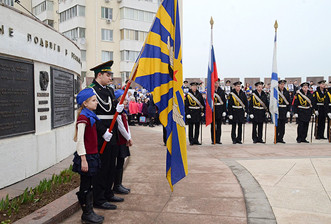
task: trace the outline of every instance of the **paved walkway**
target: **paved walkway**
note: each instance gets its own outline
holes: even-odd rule
[[[136,126],[131,128],[134,139],[134,145],[131,149],[130,161],[125,171],[123,184],[131,189],[131,193],[124,196],[126,201],[117,204],[119,209],[112,211],[95,210],[105,216],[105,223],[204,223],[258,223],[285,223],[312,223],[331,223],[331,175],[329,171],[331,167],[331,145],[325,140],[314,141],[314,144],[295,144],[296,128],[295,124],[288,124],[285,140],[287,144],[272,144],[273,132],[273,127],[268,125],[267,144],[253,144],[251,139],[251,125],[246,125],[245,145],[235,145],[231,144],[229,125],[223,125],[222,145],[210,145],[210,128],[203,128],[203,146],[188,146],[188,176],[175,185],[174,192],[171,192],[165,177],[165,166],[166,150],[162,142],[162,130],[161,126],[153,128]],[[0,198],[8,194],[12,197],[19,195],[27,187],[34,187],[40,180],[69,167],[71,161],[70,157],[53,167],[24,181],[0,190]],[[61,223],[66,224],[81,223],[80,219],[81,211],[77,211]],[[71,205],[78,201],[73,193],[65,202],[56,203],[58,207]]]
[[[131,193],[124,196],[126,201],[117,204],[119,209],[112,211],[96,210],[105,217],[105,223],[229,223],[233,224],[240,223],[313,223],[331,223],[331,176],[328,172],[331,165],[331,145],[325,140],[316,141],[312,144],[295,144],[296,128],[295,124],[289,124],[287,129],[286,144],[272,144],[273,127],[269,125],[268,129],[267,144],[252,144],[250,137],[251,125],[246,125],[245,145],[232,145],[230,137],[230,125],[223,126],[222,145],[214,146],[210,144],[210,128],[203,128],[203,146],[188,146],[188,176],[175,185],[174,192],[171,193],[165,177],[165,164],[166,150],[162,143],[162,127],[131,127],[133,133],[135,146],[131,148],[132,155],[124,176],[124,185],[132,189]],[[63,222],[64,224],[75,223],[80,223],[80,210]]]

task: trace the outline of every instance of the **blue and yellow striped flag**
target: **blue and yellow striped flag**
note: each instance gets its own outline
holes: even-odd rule
[[[145,41],[145,43],[135,64],[132,74],[135,74],[133,80],[151,92],[152,92],[154,102],[158,108],[160,121],[167,131],[167,149],[166,176],[169,182],[172,192],[173,190],[173,185],[183,178],[187,175],[187,154],[186,149],[185,120],[185,114],[184,97],[182,87],[183,80],[182,65],[182,54],[180,28],[180,18],[179,13],[178,0],[164,0],[161,4],[157,12],[155,20]]]

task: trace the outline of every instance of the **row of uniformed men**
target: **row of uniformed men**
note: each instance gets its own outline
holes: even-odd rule
[[[215,142],[221,145],[221,129],[222,121],[227,115],[232,125],[231,137],[233,144],[242,144],[243,126],[248,115],[253,124],[252,137],[253,143],[265,143],[262,138],[263,132],[263,125],[270,116],[269,109],[269,102],[267,94],[263,90],[264,83],[260,81],[255,84],[256,88],[252,93],[249,103],[246,95],[241,89],[241,81],[233,83],[234,88],[227,97],[224,91],[219,86],[219,79],[215,84],[215,93],[214,97],[215,113],[215,124],[213,122],[211,126],[211,139],[213,144],[214,140],[213,127],[215,126]],[[276,143],[285,143],[283,139],[285,132],[285,125],[290,117],[290,113],[291,105],[293,105],[292,109],[298,124],[297,131],[297,143],[308,143],[307,139],[308,128],[311,117],[315,115],[317,131],[315,135],[316,139],[327,139],[324,137],[326,116],[328,119],[328,124],[330,124],[331,114],[331,88],[329,92],[325,87],[326,80],[318,82],[319,86],[316,91],[312,94],[308,91],[309,83],[305,82],[301,84],[301,88],[295,95],[293,102],[290,102],[290,97],[289,92],[285,89],[286,80],[281,80],[278,82],[279,96],[279,106],[278,125],[276,131]],[[189,129],[189,139],[190,145],[202,145],[198,140],[199,134],[199,129],[205,109],[205,101],[200,93],[197,89],[197,83],[193,82],[185,98],[185,107],[186,119]],[[329,138],[329,129],[327,135]]]

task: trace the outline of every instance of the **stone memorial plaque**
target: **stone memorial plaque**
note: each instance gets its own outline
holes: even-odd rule
[[[51,67],[51,97],[52,115],[51,120],[52,118],[52,128],[55,128],[69,124],[74,122],[74,75],[65,71],[59,70]]]
[[[32,63],[26,61],[18,60],[2,57],[0,57],[0,103],[1,107],[0,114],[0,138],[3,138],[35,132],[35,123],[34,100],[34,68]]]

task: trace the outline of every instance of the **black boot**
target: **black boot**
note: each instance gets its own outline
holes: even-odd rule
[[[122,186],[123,170],[124,169],[116,169],[116,172],[114,181],[114,185],[113,189],[116,193],[121,194],[128,194],[130,191],[130,189],[128,189]]]
[[[93,210],[93,195],[92,191],[86,191],[84,192],[77,192],[76,194],[77,196],[83,212],[81,219],[83,223],[92,224],[99,224],[103,223],[105,217],[95,214]]]

